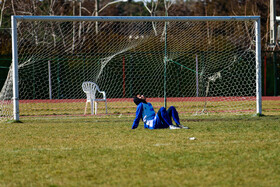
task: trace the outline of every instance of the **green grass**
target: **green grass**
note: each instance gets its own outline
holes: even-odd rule
[[[190,129],[171,130],[167,129],[159,130],[150,130],[144,129],[142,124],[135,130],[130,130],[133,120],[133,116],[99,116],[48,118],[21,118],[22,123],[1,123],[0,128],[0,186],[280,186],[280,114],[259,117],[245,116],[229,116],[225,117],[217,116],[183,116],[182,123],[192,128]],[[196,137],[196,140],[189,140],[189,137]]]
[[[19,108],[21,116],[30,116],[65,115],[83,115],[85,107],[85,102],[68,102],[64,102],[52,103],[43,103],[37,102],[31,103],[21,103]],[[224,115],[226,114],[232,115],[233,110],[236,110],[235,113],[248,113],[248,111],[254,114],[255,106],[255,101],[232,101],[218,102],[208,101],[206,109],[210,113],[220,114]],[[185,113],[191,114],[204,109],[205,102],[199,101],[193,102],[168,102],[168,106],[175,106],[178,111]],[[127,102],[108,102],[108,113],[113,114],[128,114],[135,113],[135,104],[131,101]],[[279,108],[280,101],[276,101],[269,103],[269,109],[275,109]],[[105,114],[105,103],[99,103],[98,108],[98,114]],[[153,106],[156,111],[165,104],[162,102],[152,102]],[[87,110],[87,114],[90,114],[90,107],[88,104]]]

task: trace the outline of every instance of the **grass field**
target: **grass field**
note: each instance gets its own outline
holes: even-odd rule
[[[203,97],[198,99],[194,97],[186,98],[181,98],[167,98],[168,106],[175,106],[177,110],[181,113],[185,113],[192,114],[205,108],[208,113],[214,113],[218,114],[223,113],[223,115],[226,113],[239,113],[247,113],[249,112],[254,113],[256,103],[255,98],[249,97],[209,97],[206,103]],[[65,99],[57,100],[24,100],[20,101],[20,106],[19,108],[21,116],[40,116],[63,115],[83,115],[85,108],[85,99]],[[108,113],[111,114],[131,114],[135,113],[135,105],[132,98],[126,98],[124,99],[110,99],[107,101]],[[156,111],[165,104],[163,98],[149,98],[148,101],[152,103]],[[106,114],[105,106],[105,102],[98,103],[98,114]],[[91,113],[90,105],[88,104],[87,110],[87,114]],[[277,102],[280,103],[280,99],[277,100]],[[12,108],[12,105],[9,106]]]
[[[264,103],[265,117],[255,117],[248,115],[220,116],[216,115],[202,116],[182,115],[182,124],[189,126],[191,129],[171,130],[167,129],[159,130],[144,130],[142,124],[135,130],[130,130],[134,116],[128,115],[90,116],[62,117],[58,118],[52,117],[25,117],[21,119],[23,123],[0,123],[0,186],[280,186],[280,110],[270,110],[269,103]],[[274,102],[270,104],[277,108],[278,104]],[[190,140],[189,137],[196,137],[196,140]]]

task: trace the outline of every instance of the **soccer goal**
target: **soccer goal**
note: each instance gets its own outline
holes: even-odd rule
[[[12,16],[13,56],[13,63],[9,74],[0,94],[1,103],[0,110],[1,118],[12,117],[18,121],[20,116],[43,116],[84,115],[86,103],[86,95],[83,91],[82,86],[83,82],[94,82],[100,89],[106,93],[106,111],[104,102],[98,103],[97,115],[131,114],[135,113],[135,106],[132,100],[133,96],[138,93],[146,95],[155,108],[175,106],[182,115],[220,114],[224,115],[256,113],[261,113],[261,58],[260,17],[256,16],[242,17],[94,17],[34,16]],[[95,98],[103,97],[100,93],[96,92]],[[94,114],[92,110],[88,109],[86,115]]]

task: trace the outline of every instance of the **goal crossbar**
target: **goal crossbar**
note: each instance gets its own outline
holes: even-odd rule
[[[149,17],[147,16],[139,16],[135,17],[131,16],[13,16],[16,20],[37,21],[96,21],[100,22],[105,21],[118,21],[122,22],[139,21],[151,21],[155,22],[170,21],[245,21],[252,20],[256,21],[260,19],[260,16],[153,16]]]

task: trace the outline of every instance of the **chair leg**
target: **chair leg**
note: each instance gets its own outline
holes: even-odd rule
[[[85,110],[84,115],[86,115],[87,105],[88,102],[86,102]]]
[[[107,109],[107,100],[105,100],[105,102],[106,114],[108,114]]]
[[[91,115],[95,114],[94,113],[94,103],[95,102],[91,101]]]
[[[95,103],[95,116],[97,113],[98,103],[97,102],[93,102]]]

